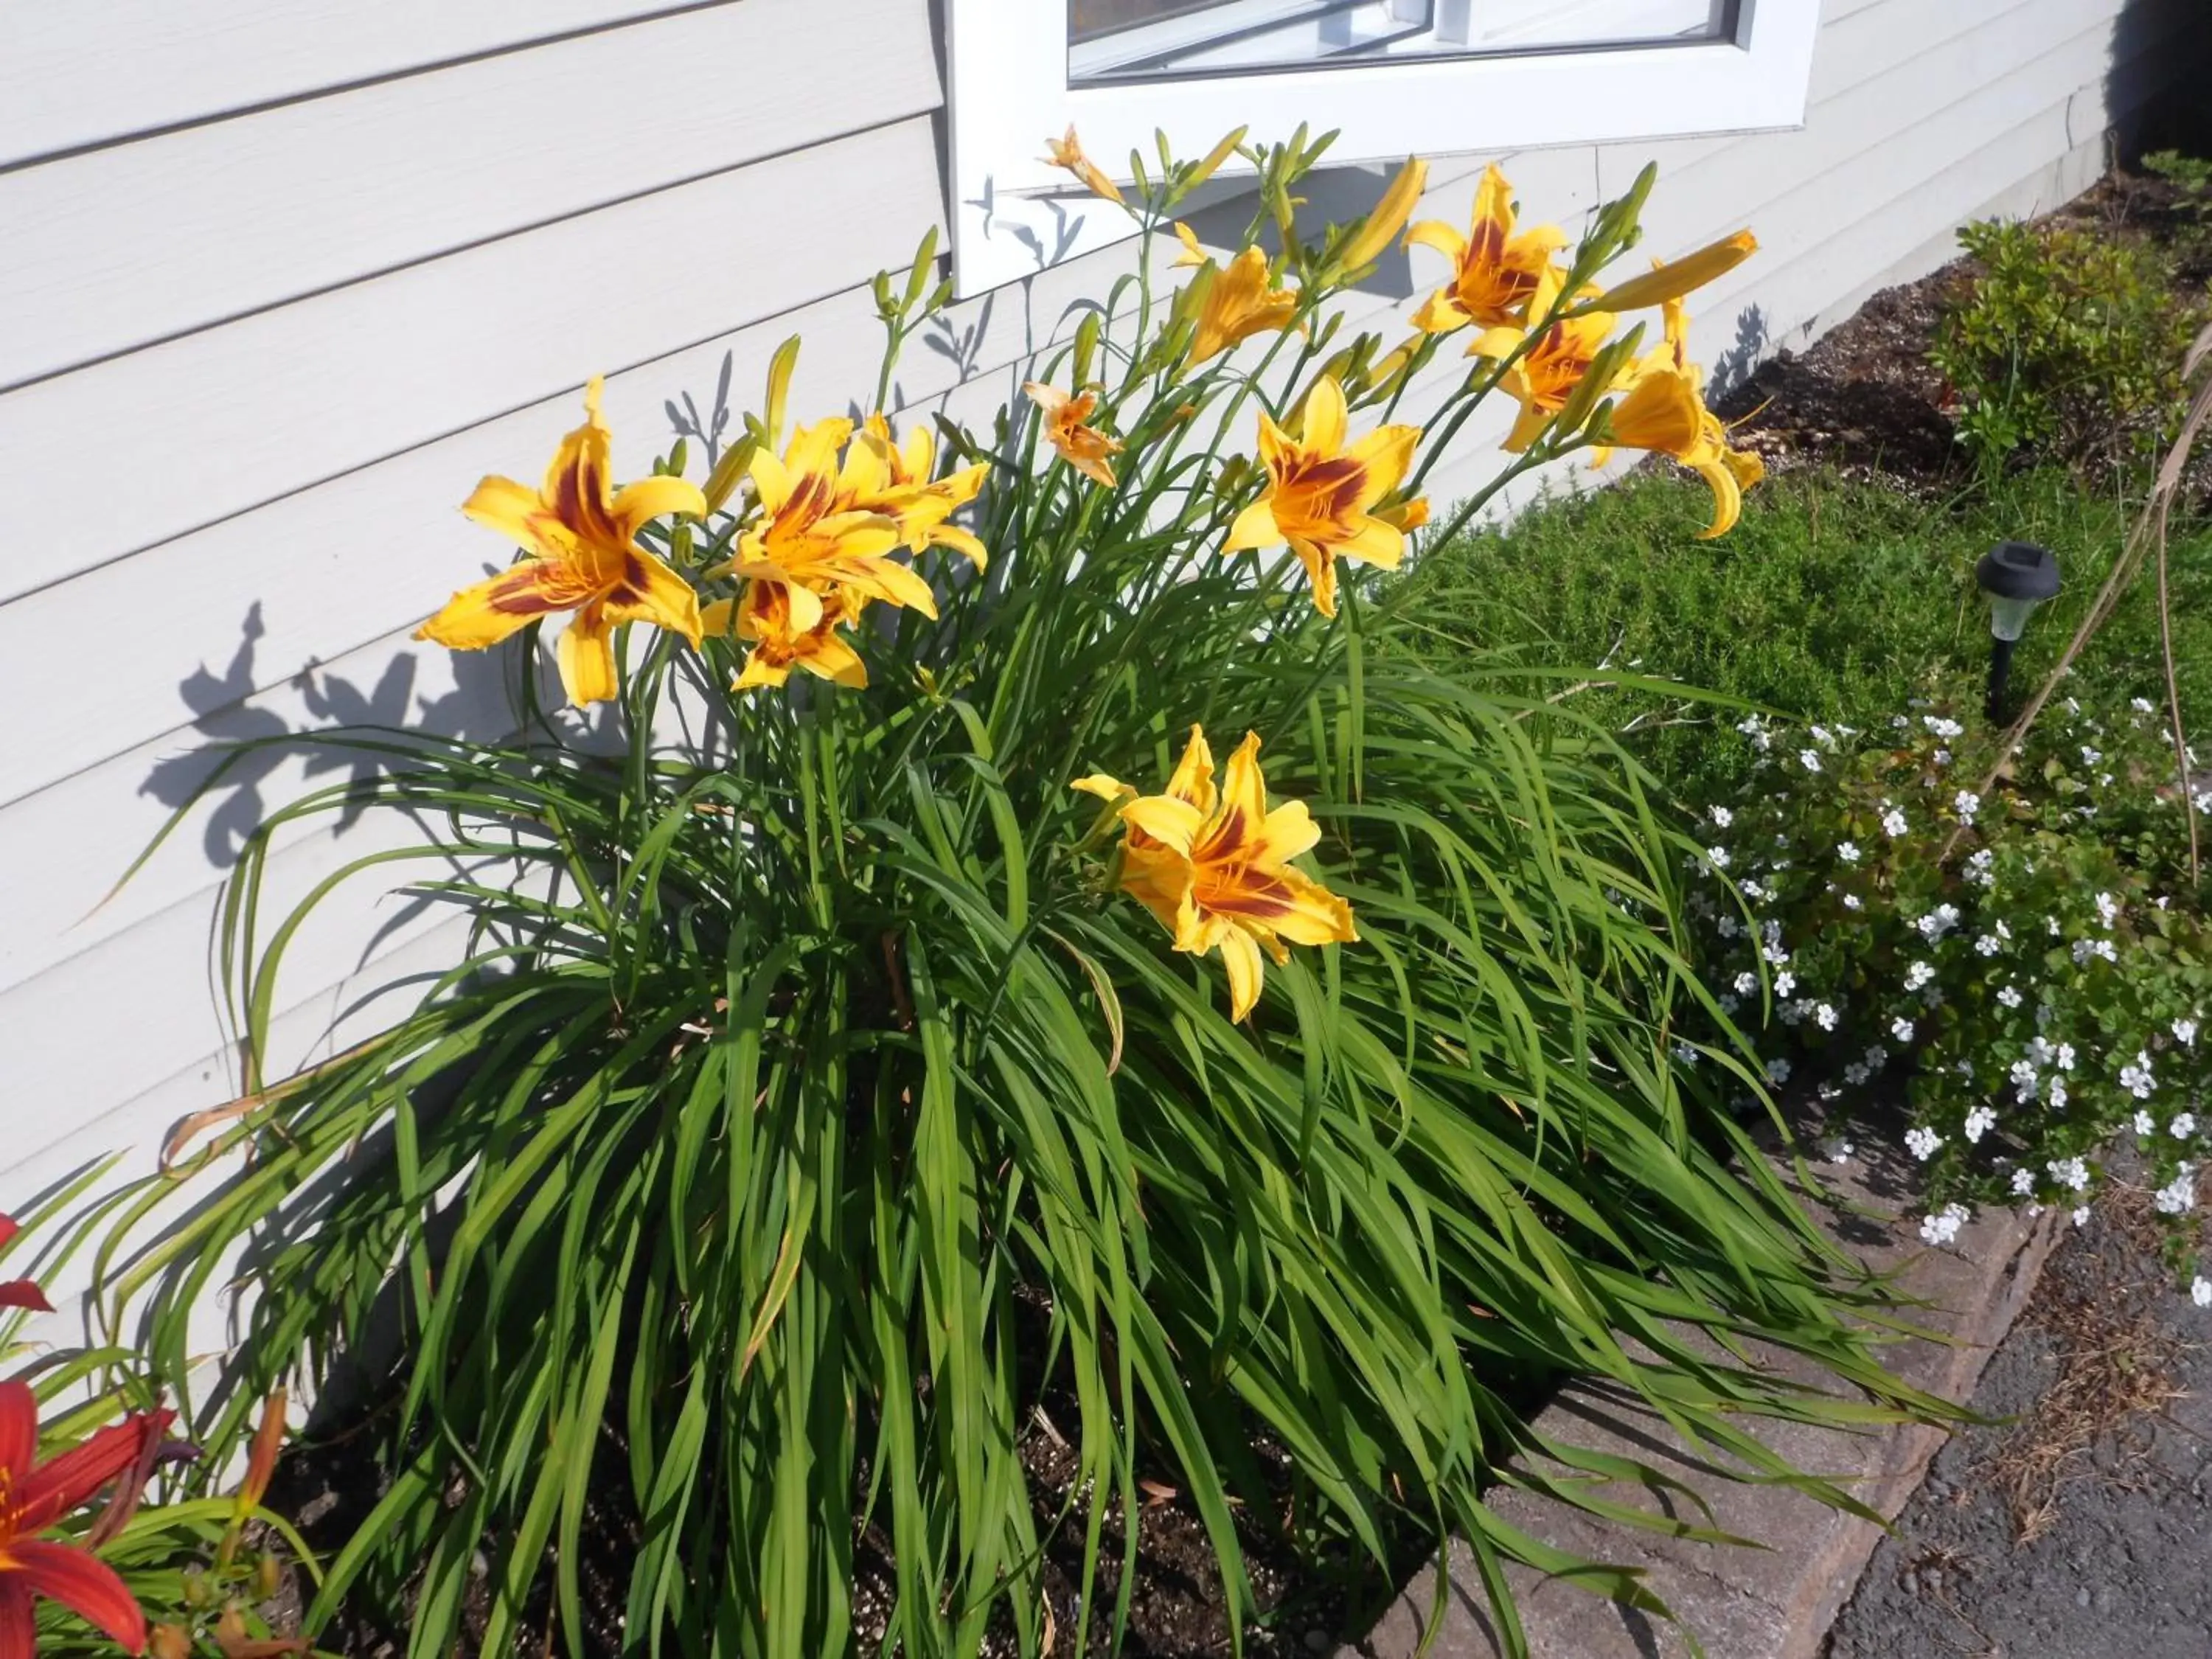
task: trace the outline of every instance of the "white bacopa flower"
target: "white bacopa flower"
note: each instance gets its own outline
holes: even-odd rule
[[[1994,851],[1987,848],[1978,850],[1966,860],[1966,873],[1967,879],[1985,887],[1994,884]]]
[[[2172,1023],[2171,1030],[2177,1042],[2185,1047],[2192,1047],[2199,1029],[2198,1022],[2195,1018],[2178,1018]]]
[[[2002,950],[2002,942],[1993,933],[1984,933],[1976,938],[1973,947],[1977,953],[1985,957],[1993,957]]]
[[[1955,1239],[1970,1214],[1962,1205],[1954,1202],[1947,1205],[1942,1212],[1929,1213],[1920,1224],[1919,1233],[1923,1241],[1932,1246],[1947,1246]]]
[[[2084,1191],[2088,1184],[2089,1174],[2085,1161],[2078,1156],[2068,1158],[2050,1160],[2046,1165],[2047,1171],[2058,1184],[2075,1192]]]
[[[1808,772],[1817,774],[1822,770],[1820,755],[1816,750],[1808,748],[1800,750],[1797,757],[1801,765]]]
[[[1847,909],[1856,910],[1862,908],[1862,901],[1856,894],[1847,893],[1843,896],[1843,904]]]
[[[2076,1051],[2070,1042],[2061,1042],[2053,1052],[2053,1060],[2060,1070],[2070,1072],[2075,1061]]]
[[[2039,1066],[2049,1066],[2054,1059],[2057,1052],[2046,1038],[2039,1034],[2030,1039],[2027,1050],[2028,1059]]]
[[[1923,961],[1915,961],[1908,966],[1905,978],[1905,989],[1909,992],[1918,990],[1936,977],[1936,970],[1932,963]]]
[[[2090,1218],[2091,1212],[2090,1206],[2083,1205],[2075,1207],[2071,1212],[2071,1223],[2076,1228],[2085,1227]]]
[[[2185,1111],[2176,1115],[2169,1125],[2169,1134],[2174,1138],[2185,1139],[2193,1136],[2197,1129],[2197,1121],[2193,1114]]]
[[[1886,809],[1880,819],[1881,826],[1888,836],[1893,838],[1903,836],[1908,831],[1908,821],[1902,809],[1885,804]]]
[[[1732,939],[1741,935],[1743,931],[1742,926],[1735,916],[1724,915],[1719,918],[1716,924],[1717,932],[1725,939]]]
[[[1909,1042],[1912,1040],[1914,1030],[1913,1021],[1903,1016],[1899,1016],[1893,1020],[1890,1029],[1893,1038],[1902,1042]]]
[[[2150,1068],[2148,1055],[2140,1051],[2134,1064],[2123,1066],[2118,1075],[2119,1086],[2138,1099],[2148,1099],[2155,1088],[2155,1079]]]
[[[2194,1207],[2196,1200],[2196,1173],[2193,1164],[2184,1164],[2174,1179],[2155,1193],[2154,1206],[2160,1212],[2171,1215],[2183,1214]]]
[[[1725,871],[1729,866],[1729,854],[1724,847],[1715,845],[1706,849],[1706,857],[1714,868]]]
[[[1906,1147],[1917,1161],[1926,1162],[1944,1142],[1944,1137],[1924,1126],[1906,1130],[1905,1137]]]
[[[1733,812],[1725,805],[1717,805],[1709,808],[1709,815],[1712,822],[1717,826],[1724,829],[1731,826],[1733,823]]]
[[[2007,1008],[2016,1008],[2020,1006],[2023,1000],[2019,991],[2009,984],[2001,988],[1996,994],[1996,1000]]]
[[[1954,805],[1955,813],[1962,823],[1972,824],[1980,805],[1980,797],[1972,791],[1960,790],[1954,795]]]
[[[2201,1276],[2197,1276],[2193,1279],[2190,1292],[2192,1302],[2199,1308],[2212,1307],[2212,1282]]]
[[[2049,1108],[2054,1112],[2063,1111],[2069,1102],[2069,1086],[2063,1075],[2054,1075],[2049,1079],[2046,1099]]]
[[[1734,989],[1738,995],[1747,996],[1754,994],[1758,988],[1758,979],[1755,974],[1748,970],[1739,972],[1732,982]]]
[[[1765,1069],[1765,1076],[1770,1085],[1778,1085],[1787,1081],[1791,1073],[1791,1065],[1786,1058],[1778,1057],[1767,1061]]]
[[[2100,891],[2095,896],[2095,903],[2103,927],[2109,930],[2114,924],[2119,913],[2119,906],[2110,893]]]
[[[1684,1066],[1694,1066],[1699,1059],[1698,1051],[1686,1042],[1678,1041],[1673,1045],[1672,1052],[1675,1059]]]
[[[2194,810],[2199,813],[2212,814],[2212,788],[2192,794],[2191,799]]]
[[[1792,994],[1796,982],[1795,975],[1785,970],[1777,975],[1774,983],[1775,993],[1778,997],[1785,998]]]
[[[1825,727],[1817,724],[1809,727],[1809,733],[1822,747],[1833,748],[1835,740],[1833,735]]]
[[[1933,763],[1939,768],[1949,765],[1952,757],[1950,750],[1939,747],[1933,751],[1932,756]]]
[[[1838,860],[1847,865],[1856,865],[1860,860],[1860,851],[1854,843],[1848,840],[1839,843],[1836,850]]]
[[[1994,931],[2001,939],[2009,941],[2013,936],[2008,926],[2002,918],[1994,923]]]
[[[2042,1087],[2035,1066],[2031,1060],[2024,1059],[2013,1063],[2008,1076],[2014,1088],[2016,1099],[2022,1103],[2031,1103],[2039,1097]]]
[[[1836,1029],[1839,1017],[1838,1012],[1831,1003],[1820,1002],[1814,1011],[1815,1021],[1822,1030],[1832,1030]]]
[[[1855,1087],[1864,1084],[1869,1075],[1869,1068],[1863,1063],[1854,1062],[1844,1066],[1843,1073],[1845,1083]]]
[[[2100,763],[2103,757],[2100,751],[2090,746],[2083,745],[2080,750],[2083,764],[2087,767],[2094,767]]]
[[[2056,917],[2046,917],[2047,932],[2051,937],[2058,937],[2062,931],[2060,923]]]
[[[2134,1114],[2133,1125],[2135,1132],[2139,1137],[2148,1138],[2154,1134],[2155,1124],[2153,1116],[2148,1110],[2139,1109]]]
[[[1986,1105],[1978,1107],[1968,1113],[1964,1123],[1964,1133],[1969,1143],[1978,1143],[1984,1134],[1996,1124],[1996,1113]]]
[[[1887,1056],[1886,1049],[1880,1044],[1869,1045],[1864,1054],[1865,1063],[1870,1072],[1881,1070],[1887,1063]]]
[[[2034,1179],[2031,1171],[2024,1167],[2014,1171],[2011,1178],[2011,1191],[2014,1195],[2026,1196],[2032,1193],[2034,1187]]]
[[[1768,944],[1761,952],[1762,958],[1770,965],[1778,968],[1786,965],[1790,959],[1790,953],[1778,944]]]
[[[1733,1016],[1741,1006],[1741,1000],[1735,994],[1723,994],[1717,1000],[1717,1005],[1724,1014]]]
[[[1950,738],[1961,735],[1964,729],[1958,722],[1942,716],[1926,715],[1923,717],[1923,724],[1929,733],[1939,738]]]
[[[2117,963],[2117,952],[2113,944],[2109,939],[2076,940],[2070,949],[2075,965],[2085,965],[2092,959],[2100,957],[2109,963]]]
[[[2154,705],[2148,699],[2139,696],[2130,699],[2130,708],[2137,713],[2148,714],[2154,712]]]
[[[1768,888],[1754,878],[1746,878],[1741,884],[1741,888],[1745,896],[1755,901],[1765,901],[1771,896]]]

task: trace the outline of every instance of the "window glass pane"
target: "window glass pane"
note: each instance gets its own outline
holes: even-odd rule
[[[1735,38],[1735,0],[1064,0],[1068,8],[1071,83],[1302,69],[1403,59],[1701,42]]]

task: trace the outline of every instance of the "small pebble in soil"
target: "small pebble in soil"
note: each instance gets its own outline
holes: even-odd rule
[[[1304,1633],[1304,1643],[1308,1650],[1318,1654],[1327,1650],[1330,1644],[1328,1632],[1319,1628],[1310,1628]]]

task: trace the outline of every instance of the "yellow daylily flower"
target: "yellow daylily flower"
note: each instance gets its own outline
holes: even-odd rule
[[[485,477],[462,507],[468,517],[508,537],[526,556],[506,571],[456,593],[414,636],[463,650],[487,648],[545,615],[565,611],[575,613],[559,641],[556,655],[568,696],[578,705],[613,698],[619,690],[611,641],[614,627],[644,621],[682,635],[696,647],[702,626],[696,594],[685,579],[635,541],[649,520],[671,513],[704,514],[707,504],[698,487],[677,477],[651,477],[614,489],[611,483],[610,434],[600,416],[601,379],[594,376],[585,389],[586,422],[563,437],[542,486],[537,490],[502,477]]]
[[[1268,488],[1233,523],[1224,550],[1226,554],[1287,543],[1305,566],[1312,583],[1316,605],[1327,617],[1336,610],[1335,558],[1340,556],[1395,569],[1404,556],[1404,529],[1425,520],[1425,501],[1402,502],[1388,515],[1373,510],[1399,487],[1409,470],[1420,428],[1409,425],[1384,425],[1346,448],[1348,410],[1341,388],[1333,376],[1318,380],[1302,408],[1299,437],[1291,438],[1262,411],[1260,417],[1260,453],[1269,477]]]
[[[1228,978],[1233,1020],[1243,1021],[1258,1000],[1264,977],[1263,951],[1279,965],[1289,960],[1289,945],[1357,941],[1358,936],[1349,903],[1289,862],[1313,848],[1320,833],[1304,802],[1287,802],[1268,811],[1257,734],[1249,732],[1232,757],[1217,790],[1212,755],[1201,727],[1194,725],[1188,745],[1164,793],[1145,797],[1103,774],[1079,780],[1073,787],[1115,803],[1125,830],[1120,884],[1170,929],[1176,951],[1202,956],[1218,949]]]
[[[1272,288],[1267,259],[1258,247],[1245,248],[1224,270],[1210,264],[1195,281],[1204,285],[1196,330],[1189,352],[1189,362],[1194,366],[1258,333],[1282,330],[1295,313],[1298,299],[1293,291]]]
[[[1532,338],[1528,330],[1501,325],[1486,330],[1469,348],[1469,354],[1503,359],[1527,341],[1528,348],[1506,371],[1500,384],[1521,405],[1520,413],[1503,447],[1513,453],[1526,451],[1574,394],[1611,333],[1616,319],[1608,312],[1589,312],[1558,318]],[[1531,297],[1530,314],[1540,316],[1550,309],[1558,291],[1559,273],[1547,270]]]
[[[1603,293],[1605,308],[1616,313],[1679,299],[1735,267],[1758,250],[1756,237],[1747,229],[1737,232],[1679,259],[1669,262],[1655,262],[1654,270]]]
[[[856,621],[868,601],[848,590],[836,590],[819,599],[820,617],[810,629],[794,627],[791,587],[772,580],[750,580],[738,600],[716,600],[702,611],[702,628],[707,634],[751,641],[755,647],[732,683],[732,690],[783,684],[794,666],[854,690],[867,685],[866,667],[854,647],[836,630]]]
[[[1729,448],[1724,423],[1703,403],[1703,370],[1686,358],[1687,312],[1678,297],[1664,302],[1666,344],[1638,363],[1625,381],[1626,395],[1609,410],[1603,425],[1612,444],[1665,454],[1697,471],[1707,484],[1714,498],[1714,518],[1700,538],[1711,539],[1726,533],[1739,520],[1742,491],[1764,478],[1764,463],[1758,455]],[[1597,464],[1601,465],[1607,451],[1599,451]]]
[[[935,438],[926,424],[913,427],[902,444],[894,441],[886,417],[876,412],[868,416],[854,441],[883,471],[882,484],[860,494],[850,505],[860,510],[884,512],[898,522],[909,552],[918,554],[933,545],[961,553],[980,570],[988,564],[988,550],[973,532],[949,522],[951,514],[976,498],[990,471],[987,463],[960,469],[933,481],[935,461]],[[848,474],[856,470],[848,457]]]
[[[1048,154],[1044,160],[1072,173],[1098,196],[1120,204],[1124,200],[1116,185],[1084,153],[1074,126],[1071,124],[1062,139],[1046,138]]]
[[[1029,381],[1024,383],[1024,392],[1044,415],[1044,436],[1068,464],[1104,487],[1114,488],[1117,480],[1109,458],[1122,450],[1121,443],[1086,424],[1099,401],[1097,392],[1087,390],[1071,395],[1045,383]]]
[[[837,458],[853,433],[853,422],[838,417],[799,429],[782,458],[764,448],[752,457],[749,470],[762,510],[762,519],[741,536],[738,556],[727,568],[744,577],[774,580],[789,587],[793,628],[805,633],[823,617],[824,595],[838,588],[936,617],[933,592],[920,574],[891,557],[908,534],[893,514],[854,505],[884,478],[881,461],[855,445],[842,471]]]
[[[1413,326],[1431,333],[1448,333],[1472,324],[1486,327],[1516,323],[1530,314],[1529,303],[1544,274],[1552,268],[1553,255],[1567,244],[1566,234],[1553,224],[1516,232],[1510,185],[1495,165],[1486,168],[1478,190],[1470,231],[1466,236],[1437,220],[1416,222],[1407,234],[1407,245],[1423,245],[1440,252],[1454,263],[1450,283],[1431,295],[1413,318]]]

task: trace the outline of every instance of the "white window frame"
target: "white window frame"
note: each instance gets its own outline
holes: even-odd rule
[[[1300,124],[1340,131],[1331,162],[1387,161],[1413,155],[1487,152],[1790,128],[1803,125],[1820,0],[1741,0],[1735,40],[1466,57],[1413,57],[1327,67],[1069,86],[1066,0],[946,0],[953,260],[957,294],[966,298],[1133,235],[1124,214],[1090,196],[1045,159],[1045,138],[1076,126],[1086,152],[1104,171],[1125,181],[1130,150],[1155,155],[1155,131],[1164,131],[1176,155],[1197,158],[1233,126],[1248,125],[1255,141],[1285,138]]]

